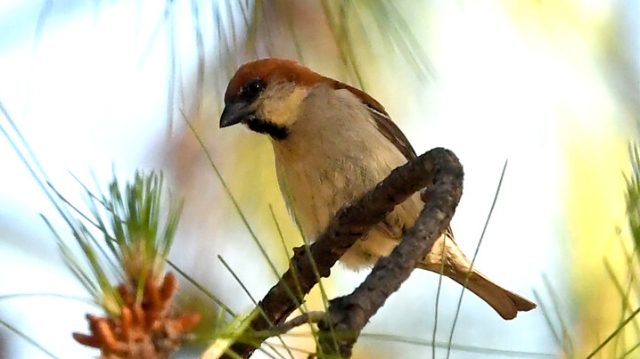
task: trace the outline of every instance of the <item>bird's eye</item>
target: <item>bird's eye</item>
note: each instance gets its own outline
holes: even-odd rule
[[[260,79],[254,79],[245,85],[242,90],[242,97],[246,100],[252,101],[256,99],[259,95],[266,87],[264,82]]]

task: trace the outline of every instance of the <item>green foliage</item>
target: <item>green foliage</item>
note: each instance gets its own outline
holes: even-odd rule
[[[96,195],[84,186],[86,207],[88,207],[88,215],[84,214],[64,197],[54,190],[61,202],[73,212],[77,213],[79,218],[70,215],[71,212],[62,212],[84,257],[83,261],[45,217],[51,229],[55,234],[62,254],[66,263],[96,301],[110,314],[117,315],[122,301],[113,283],[130,283],[136,286],[139,299],[146,279],[157,281],[164,273],[164,265],[172,243],[178,223],[182,205],[171,200],[163,203],[164,183],[162,174],[151,173],[147,175],[137,172],[133,181],[121,186],[115,178],[109,184],[107,193]]]
[[[640,241],[640,154],[638,144],[636,143],[630,145],[630,161],[632,168],[632,173],[626,177],[627,187],[627,192],[626,196],[627,204],[627,211],[629,226],[634,242],[636,248],[638,248]],[[639,254],[636,249],[636,254]]]
[[[557,344],[562,350],[565,358],[591,358],[602,357],[623,359],[631,357],[640,346],[640,326],[637,319],[640,310],[635,299],[640,293],[640,272],[638,246],[640,242],[640,150],[637,143],[633,143],[629,146],[631,173],[625,176],[626,182],[626,204],[627,224],[633,240],[633,248],[629,249],[626,239],[620,230],[616,233],[616,239],[622,248],[624,259],[623,275],[616,273],[614,267],[606,257],[603,261],[603,266],[619,298],[620,314],[617,324],[614,328],[599,339],[599,344],[592,348],[584,348],[590,351],[584,357],[576,351],[578,334],[571,330],[570,323],[562,308],[557,294],[546,277],[543,278],[547,291],[551,298],[551,305],[546,306],[538,292],[535,293],[548,325],[553,334]],[[554,329],[554,322],[558,322],[560,328]],[[597,330],[600,328],[586,328],[586,330]],[[615,307],[616,302],[610,304]]]

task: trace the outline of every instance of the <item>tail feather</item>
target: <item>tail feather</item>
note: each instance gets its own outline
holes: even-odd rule
[[[464,286],[486,302],[503,318],[507,320],[516,318],[518,311],[528,311],[536,308],[536,304],[522,297],[499,286],[488,279],[480,273],[473,269],[471,262],[466,257],[458,247],[449,228],[447,232],[438,239],[427,256],[419,265],[420,268],[444,275],[451,278]]]
[[[501,317],[507,320],[514,319],[517,315],[518,311],[528,311],[536,308],[536,304],[518,295],[503,288],[492,282],[475,270],[469,277],[467,281],[463,275],[452,275],[451,278],[462,285],[466,284],[466,288],[488,303]]]

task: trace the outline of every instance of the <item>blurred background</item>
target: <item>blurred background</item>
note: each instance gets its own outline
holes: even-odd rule
[[[261,298],[278,279],[234,207],[185,119],[192,123],[279,274],[285,271],[292,247],[303,243],[284,208],[274,173],[272,151],[267,139],[240,127],[220,130],[218,124],[226,84],[239,64],[261,57],[293,58],[318,72],[364,89],[383,104],[420,154],[439,145],[455,151],[466,170],[464,195],[452,223],[459,245],[470,255],[477,251],[476,267],[498,283],[537,302],[542,307],[506,323],[474,295],[464,295],[459,317],[454,323],[461,287],[448,279],[442,282],[439,306],[435,307],[438,276],[416,271],[367,326],[355,349],[354,358],[436,358],[588,357],[611,333],[618,333],[595,357],[604,358],[640,357],[640,323],[621,324],[639,304],[629,289],[636,279],[634,245],[627,227],[625,174],[630,174],[629,144],[637,139],[640,99],[640,2],[632,0],[474,1],[309,0],[237,1],[57,1],[5,0],[0,3],[0,105],[10,115],[57,190],[81,205],[80,186],[73,176],[92,188],[102,189],[112,177],[131,179],[135,170],[163,169],[173,191],[186,200],[171,260],[185,272],[221,298],[236,313],[247,313],[254,305],[218,257],[222,257],[255,299]],[[0,358],[76,358],[97,356],[97,351],[82,348],[71,339],[71,331],[87,332],[85,313],[100,313],[100,309],[85,302],[88,295],[64,265],[52,234],[40,216],[44,215],[64,234],[64,224],[10,143],[19,137],[4,115],[0,119],[0,227]],[[323,282],[329,298],[349,293],[368,272],[350,272],[339,267]],[[301,359],[315,346],[308,334],[287,339]],[[506,173],[486,235],[479,241],[506,161]],[[207,303],[182,281],[187,302]],[[321,295],[314,291],[309,300],[310,309],[322,309]],[[280,357],[275,354],[256,353],[255,357]],[[282,246],[277,226],[282,230],[286,246]],[[196,352],[183,351],[184,357],[197,357]]]

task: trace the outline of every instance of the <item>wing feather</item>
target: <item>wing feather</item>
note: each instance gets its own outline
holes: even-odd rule
[[[391,119],[390,117],[384,108],[380,103],[364,92],[354,87],[350,86],[338,81],[333,80],[332,86],[336,89],[345,89],[349,91],[361,100],[367,107],[371,113],[377,128],[390,142],[396,146],[401,153],[405,156],[407,160],[411,160],[417,157],[415,151],[404,134]]]

